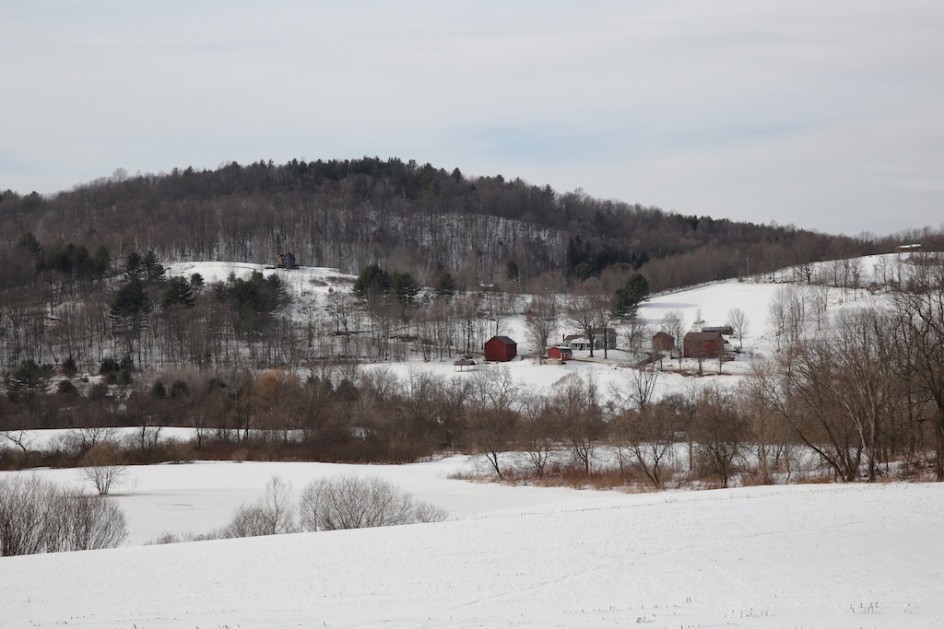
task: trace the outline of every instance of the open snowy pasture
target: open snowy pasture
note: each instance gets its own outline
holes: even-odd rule
[[[468,456],[455,456],[435,461],[402,465],[356,465],[302,462],[298,463],[272,462],[204,462],[126,467],[123,479],[108,497],[121,507],[128,521],[128,545],[141,545],[155,540],[164,532],[206,534],[225,525],[239,506],[261,498],[270,479],[277,476],[288,484],[296,501],[306,485],[316,480],[341,476],[377,476],[389,481],[417,498],[445,509],[452,519],[474,518],[508,510],[556,508],[560,504],[581,507],[619,498],[621,494],[527,487],[513,487],[490,483],[471,483],[450,479],[455,472],[487,473],[484,460]],[[0,472],[0,479],[14,475],[36,475],[60,485],[91,492],[92,488],[80,469],[44,469],[35,471]]]
[[[405,466],[354,466],[278,463],[206,463],[130,468],[136,488],[115,498],[128,515],[131,540],[121,549],[0,558],[0,626],[5,627],[354,627],[596,627],[634,625],[658,627],[930,627],[944,626],[944,547],[937,542],[944,519],[944,484],[806,485],[641,494],[505,486],[448,479],[449,474],[474,464],[464,456]],[[296,491],[315,478],[340,474],[376,474],[451,512],[443,523],[151,546],[137,545],[156,532],[169,529],[206,531],[224,523],[236,504],[258,497],[273,473],[291,483]],[[38,472],[58,482],[74,482],[75,469]]]

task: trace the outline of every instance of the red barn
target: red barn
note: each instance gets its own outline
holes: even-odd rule
[[[661,330],[652,337],[652,350],[659,353],[666,352],[672,352],[675,348],[675,339],[669,334]]]
[[[504,362],[512,360],[516,356],[517,343],[507,336],[495,336],[485,342],[484,349],[485,358],[487,361]]]
[[[712,331],[710,332],[690,332],[686,334],[683,340],[683,352],[685,357],[698,358],[719,358],[723,355],[726,342],[719,331]]]
[[[573,352],[570,347],[560,346],[554,346],[548,350],[547,354],[549,359],[557,359],[563,362],[573,359]]]

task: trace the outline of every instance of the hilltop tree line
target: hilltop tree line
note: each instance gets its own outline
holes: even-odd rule
[[[124,258],[132,251],[153,251],[163,259],[219,259],[271,264],[280,252],[291,250],[302,264],[335,267],[354,275],[371,262],[412,274],[422,285],[429,285],[445,270],[467,285],[513,279],[523,288],[551,273],[569,284],[600,276],[609,269],[641,271],[656,291],[720,278],[759,273],[809,261],[873,252],[889,244],[872,237],[852,238],[828,236],[790,227],[762,225],[666,212],[656,208],[593,198],[579,191],[565,193],[500,176],[471,177],[407,160],[366,158],[356,160],[241,164],[233,162],[213,170],[175,169],[168,174],[128,176],[124,172],[48,197],[3,192],[0,199],[0,288],[16,287],[30,280],[30,265],[15,244],[27,232],[47,245],[41,267],[86,277],[99,276],[107,267],[107,257]]]

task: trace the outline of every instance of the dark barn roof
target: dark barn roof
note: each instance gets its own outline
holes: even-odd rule
[[[516,345],[516,342],[507,336],[495,336],[490,340],[496,340],[507,345]]]

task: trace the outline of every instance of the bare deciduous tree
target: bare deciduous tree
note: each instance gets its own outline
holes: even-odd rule
[[[602,411],[598,400],[596,383],[591,379],[584,380],[577,374],[572,374],[558,383],[558,388],[549,400],[551,411],[561,429],[562,433],[569,445],[574,463],[583,469],[585,474],[590,475],[593,460],[593,453],[604,434],[605,426],[602,416]]]
[[[585,294],[573,297],[568,304],[569,323],[579,329],[589,343],[590,357],[593,357],[600,323],[599,317],[600,311],[597,306],[597,302],[593,295]]]
[[[692,428],[692,436],[697,446],[700,464],[703,472],[720,476],[723,488],[727,486],[735,470],[737,458],[741,455],[747,435],[745,418],[740,412],[734,396],[729,393],[716,388],[705,388],[698,398],[694,424]]]
[[[536,296],[532,299],[530,307],[526,314],[525,327],[527,338],[543,360],[549,339],[557,330],[557,310],[556,299],[554,295],[547,296]]]
[[[625,379],[627,383],[627,390],[631,400],[639,410],[643,410],[650,406],[655,392],[659,377],[660,372],[656,369],[649,366],[645,366],[638,368],[630,369]]]
[[[674,339],[680,366],[681,367],[682,354],[681,350],[683,342],[683,334],[685,327],[685,323],[684,314],[678,310],[673,310],[665,313],[662,319],[661,324],[662,329]]]
[[[90,448],[82,458],[80,462],[83,467],[81,472],[83,477],[92,484],[100,496],[107,496],[114,486],[121,484],[127,480],[127,468],[123,465],[118,464],[121,455],[117,446],[109,442],[100,442]]]
[[[642,354],[645,340],[651,337],[652,331],[642,318],[634,316],[626,321],[623,330],[623,338],[627,350],[636,354]],[[661,354],[660,356],[660,367],[661,365]]]
[[[640,409],[625,409],[615,422],[616,439],[621,463],[624,459],[624,451],[628,451],[631,464],[645,475],[656,489],[662,488],[671,462],[680,422],[671,405],[659,404],[651,407]]]
[[[739,349],[743,349],[743,337],[748,333],[749,327],[749,321],[745,313],[741,308],[736,307],[728,311],[727,319],[727,323],[731,328],[738,339],[739,345]]]
[[[906,351],[899,355],[899,369],[909,390],[917,392],[929,399],[934,410],[930,423],[933,427],[935,458],[935,475],[938,480],[944,480],[944,262],[939,258],[916,266],[910,279],[905,282],[906,286],[894,293],[896,329],[900,344]]]
[[[469,403],[466,408],[465,424],[475,448],[486,457],[487,461],[499,478],[503,478],[503,473],[499,458],[501,453],[507,450],[514,431],[517,414],[514,408],[517,398],[516,387],[507,369],[476,371],[470,386]]]
[[[543,477],[547,464],[556,445],[557,424],[549,410],[547,401],[544,395],[532,391],[526,394],[522,402],[522,411],[518,434],[520,445],[527,455],[531,468],[538,477]]]

